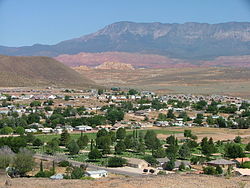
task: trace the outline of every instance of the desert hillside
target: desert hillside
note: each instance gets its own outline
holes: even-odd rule
[[[172,175],[151,177],[124,178],[113,178],[94,180],[60,180],[38,179],[33,178],[27,179],[15,179],[11,180],[11,188],[24,188],[22,187],[29,188],[53,188],[57,187],[72,188],[108,188],[112,187],[127,188],[142,188],[140,187],[147,188],[179,188],[242,188],[242,187],[246,188],[250,187],[249,178],[242,178],[244,177],[239,178],[235,177],[230,178],[218,177],[202,175],[187,175],[176,174]]]
[[[51,58],[47,57],[18,57],[4,56],[0,55],[0,87],[27,86],[40,86],[44,85],[49,86],[47,85],[56,86],[71,86],[88,87],[94,85],[94,82],[89,80],[90,79],[85,78],[83,74],[81,75],[72,69],[57,61]]]

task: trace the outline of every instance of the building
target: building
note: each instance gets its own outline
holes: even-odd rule
[[[219,166],[224,170],[226,170],[232,167],[235,167],[236,166],[236,162],[224,159],[218,159],[214,160],[211,161],[207,162],[206,161],[206,165],[210,166],[214,166],[215,167]]]
[[[84,125],[80,126],[76,126],[75,129],[77,131],[92,131],[93,128],[89,126],[85,126]]]
[[[149,162],[148,164],[145,160],[134,158],[126,158],[127,162],[127,166],[135,168],[143,168],[143,169],[148,167],[149,166]]]
[[[94,178],[98,178],[107,177],[108,176],[108,172],[104,170],[98,170],[96,171],[86,171],[86,176]]]

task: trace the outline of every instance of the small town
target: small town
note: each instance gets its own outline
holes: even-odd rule
[[[250,0],[143,0],[90,0],[70,0],[0,0],[0,162],[0,188],[163,188],[250,188]]]
[[[2,89],[0,97],[1,103],[0,112],[1,116],[0,123],[0,166],[2,170],[7,172],[7,176],[12,178],[23,177],[38,177],[54,179],[92,179],[119,176],[139,176],[173,174],[177,173],[192,174],[203,174],[221,176],[250,176],[250,147],[249,132],[250,120],[250,101],[235,97],[214,95],[210,96],[178,94],[159,95],[149,91],[140,91],[133,89],[123,90],[119,88],[82,90],[62,89],[51,88],[37,89],[11,88],[13,89]]]

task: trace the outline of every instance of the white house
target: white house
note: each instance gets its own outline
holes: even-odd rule
[[[108,172],[104,170],[99,170],[95,171],[86,171],[86,176],[92,177],[93,178],[98,178],[107,177],[108,176]]]
[[[81,126],[77,126],[76,125],[75,130],[80,131],[91,131],[93,128],[89,126],[85,126],[83,125]]]

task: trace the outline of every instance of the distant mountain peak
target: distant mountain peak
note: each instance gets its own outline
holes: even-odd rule
[[[250,55],[250,22],[232,22],[216,24],[189,22],[182,24],[172,23],[168,24],[156,22],[150,23],[138,23],[125,21],[121,21],[109,25],[94,33],[70,40],[63,41],[55,45],[36,45],[27,47],[11,48],[0,46],[0,54],[13,55],[26,55],[31,56],[35,55],[46,56],[57,56],[61,54],[77,54],[83,52],[88,52],[92,53],[101,52],[128,52],[150,54],[155,54],[173,58],[193,60],[200,60],[213,59],[220,56],[229,56]]]

